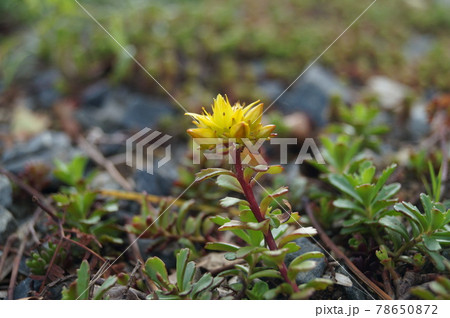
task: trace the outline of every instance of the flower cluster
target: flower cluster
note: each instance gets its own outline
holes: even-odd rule
[[[185,113],[194,119],[193,123],[198,127],[186,131],[194,138],[234,138],[239,143],[244,138],[251,140],[256,140],[262,138],[266,139],[274,136],[273,131],[276,125],[269,125],[263,126],[261,120],[263,109],[263,104],[256,101],[247,106],[236,103],[232,106],[227,98],[219,94],[212,105],[212,113],[210,114],[203,107],[203,114]]]

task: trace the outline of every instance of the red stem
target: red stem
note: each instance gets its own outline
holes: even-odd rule
[[[250,183],[245,180],[241,158],[241,154],[244,148],[237,148],[235,155],[236,155],[235,162],[235,173],[238,180],[243,190],[244,195],[249,203],[251,210],[255,217],[258,222],[264,221],[265,219],[256,200]],[[295,292],[299,291],[298,287],[295,282],[293,282],[289,279],[286,266],[283,261],[278,267],[281,274],[285,281],[291,285]],[[279,249],[272,234],[270,230],[264,234],[265,241],[268,247],[271,251],[275,251]]]

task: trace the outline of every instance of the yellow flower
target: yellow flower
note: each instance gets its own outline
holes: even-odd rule
[[[210,114],[203,107],[203,114],[185,113],[194,119],[193,123],[198,127],[186,131],[194,138],[235,138],[239,143],[243,137],[253,141],[262,138],[266,139],[274,135],[273,132],[275,125],[269,125],[263,126],[261,120],[263,109],[263,104],[256,101],[246,106],[236,103],[233,107],[230,103],[227,97],[219,94],[212,105],[212,113]]]

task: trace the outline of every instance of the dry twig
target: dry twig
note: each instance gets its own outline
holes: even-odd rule
[[[18,273],[21,259],[26,245],[26,238],[23,238],[20,245],[19,250],[14,260],[13,267],[13,268],[8,289],[8,299],[11,300],[14,298],[14,291]]]

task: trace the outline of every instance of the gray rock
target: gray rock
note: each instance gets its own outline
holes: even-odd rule
[[[411,109],[410,116],[409,120],[407,124],[408,131],[413,140],[419,140],[426,135],[429,131],[428,115],[426,109],[427,103],[424,101],[418,102],[413,105]]]
[[[403,52],[405,59],[411,62],[416,61],[424,57],[431,49],[433,45],[433,39],[431,36],[421,35],[413,35],[409,40],[404,47]]]
[[[19,299],[23,298],[30,297],[34,291],[38,291],[42,283],[41,281],[35,280],[28,277],[23,280],[16,286],[14,290],[14,294],[13,298],[15,299]],[[50,287],[50,293],[54,288],[56,287],[52,287],[51,289]],[[55,299],[53,298],[49,297],[51,298],[49,299]]]
[[[178,176],[176,168],[169,164],[168,164],[154,171],[154,174],[150,174],[146,172],[142,171],[136,171],[134,176],[134,180],[136,185],[136,190],[139,192],[145,192],[149,194],[153,194],[161,196],[166,196],[171,195],[171,191],[174,183]]]
[[[347,297],[347,299],[354,300],[372,300],[372,296],[371,298],[361,287],[358,283],[355,283],[355,281],[354,277],[345,265],[341,265],[345,267],[345,271],[340,265],[338,269],[335,271],[342,274],[353,278],[352,280],[353,284],[351,287],[343,286],[342,287],[344,290]]]
[[[302,284],[310,281],[315,278],[319,278],[323,276],[326,266],[325,258],[313,259],[316,263],[315,268],[310,271],[306,272],[301,272],[297,275],[296,280],[297,284]],[[317,245],[311,242],[309,238],[303,237],[294,241],[302,248],[296,252],[292,253],[286,255],[285,261],[288,266],[291,263],[293,259],[308,252],[316,251],[321,252],[325,254],[323,250]]]
[[[125,116],[123,120],[127,129],[140,129],[146,127],[156,127],[161,119],[168,116],[173,116],[174,112],[172,105],[164,99],[152,97],[146,97],[136,94],[134,94],[129,97]]]
[[[150,97],[139,94],[129,92],[125,89],[119,89],[107,94],[103,92],[101,87],[91,89],[99,91],[89,93],[85,99],[86,105],[80,108],[76,115],[78,119],[84,127],[99,127],[106,132],[111,132],[124,129],[138,130],[146,127],[155,128],[163,117],[173,115],[175,112],[171,104],[164,99],[154,97]]]
[[[100,107],[90,107],[86,106],[80,107],[76,115],[79,122],[86,128],[93,127],[97,127],[101,128],[104,132],[111,132],[122,129],[124,128],[125,104],[121,101],[117,99],[112,96],[108,96]]]
[[[265,66],[264,61],[260,60],[257,60],[250,63],[251,70],[252,70],[254,75],[258,80],[264,78],[266,75],[266,70]]]
[[[23,280],[15,287],[14,291],[14,295],[13,298],[16,299],[20,299],[25,298],[30,296],[32,291],[33,291],[32,287],[33,285],[33,281],[31,278],[27,278]]]
[[[116,190],[120,190],[121,186],[113,179],[109,173],[105,172],[99,172],[94,178],[91,183],[91,187],[95,189],[103,189]]]
[[[110,85],[105,81],[99,81],[89,86],[85,89],[81,95],[81,101],[82,105],[87,105],[96,107],[100,107],[108,96],[108,93],[111,89]]]
[[[0,175],[0,206],[3,206],[7,208],[11,206],[12,200],[12,189],[11,184],[9,180],[6,176],[2,175]]]
[[[43,71],[37,73],[31,84],[31,94],[34,95],[33,98],[37,103],[37,105],[43,108],[50,108],[62,96],[58,88],[58,84],[62,79],[62,75],[58,70],[54,69]]]
[[[259,85],[260,89],[269,99],[274,100],[282,93],[285,88],[285,86],[281,81],[277,80],[269,79],[271,80],[263,80]]]
[[[0,244],[3,245],[6,241],[10,234],[12,234],[17,228],[17,223],[10,211],[7,210],[7,209],[0,205]]]
[[[409,89],[404,85],[389,78],[384,76],[374,76],[369,79],[367,84],[367,88],[369,92],[373,93],[378,99],[382,107],[386,109],[392,109],[401,104],[407,95]]]
[[[306,113],[316,125],[321,126],[325,125],[327,121],[327,110],[332,96],[340,96],[345,102],[350,103],[353,99],[351,90],[344,85],[331,73],[318,65],[314,65],[307,70],[289,90],[284,93],[276,103],[278,109],[287,114],[299,111]]]
[[[20,143],[16,144],[13,148],[5,152],[1,160],[6,169],[15,173],[21,172],[27,164],[34,162],[39,162],[51,165],[55,158],[64,161],[70,161],[77,152],[71,145],[71,142],[69,138],[66,134],[59,132],[47,131],[36,136],[28,142]]]

